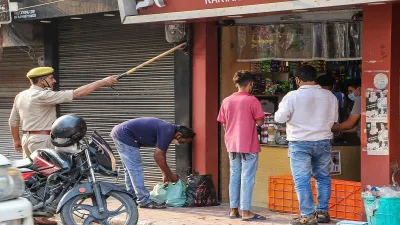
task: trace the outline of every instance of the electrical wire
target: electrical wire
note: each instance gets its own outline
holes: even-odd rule
[[[18,48],[22,51],[26,53],[31,60],[35,63],[36,59],[36,54],[34,48],[29,44],[29,40],[28,40],[21,35],[17,28],[12,24],[8,24],[7,26],[3,26],[2,29],[2,33],[6,33],[7,35]],[[0,55],[0,63],[2,60],[2,55]],[[1,50],[2,48],[2,46],[0,46]]]
[[[8,25],[8,33],[10,36],[20,49],[22,51],[26,52],[31,59],[35,61],[35,53],[33,48],[28,43],[28,42],[23,40],[23,36],[19,35],[17,30],[14,26],[10,25]],[[66,1],[68,0],[55,0],[57,1],[47,2],[43,3],[25,7],[19,8],[16,12],[32,8],[48,5]],[[2,57],[3,49],[2,44],[0,41],[0,62],[2,61]],[[19,46],[24,46],[25,44],[28,49],[29,50],[26,50]],[[78,6],[75,7],[79,7],[82,3],[83,2],[77,1],[78,5]],[[11,12],[8,10],[6,11],[1,11],[1,13],[6,13]],[[95,3],[95,1],[91,0],[88,2],[92,1],[94,1],[90,3]],[[2,35],[2,32],[0,32],[0,35]],[[6,29],[3,29],[3,33],[4,31]],[[2,41],[1,36],[0,39]],[[71,6],[73,5],[68,5]]]
[[[29,43],[29,40],[26,40],[19,32],[14,26],[15,25],[10,24],[10,30],[9,34],[13,37],[13,39],[20,43],[17,44],[20,50],[24,52],[35,62],[36,58],[36,54],[34,49],[33,48]],[[25,46],[29,49],[26,50],[21,46]]]
[[[9,36],[18,47],[21,51],[25,52],[33,61],[35,61],[36,56],[35,52],[33,48],[30,44],[28,44],[29,41],[24,40],[25,38],[21,35],[19,33],[17,29],[11,24],[7,25],[8,30],[3,28],[3,32],[7,32]],[[55,0],[57,1],[48,2],[34,5],[25,7],[19,8],[16,12],[32,8],[48,5],[57,3],[66,1],[64,0]],[[2,60],[2,55],[3,51],[2,42],[0,44],[0,63]],[[9,11],[3,11],[0,13],[8,13],[11,11],[7,10]],[[20,46],[26,46],[28,50],[26,50],[22,47]],[[2,35],[2,32],[0,32],[0,35]]]

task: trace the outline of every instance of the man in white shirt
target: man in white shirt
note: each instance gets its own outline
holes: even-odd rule
[[[279,123],[287,123],[287,138],[289,142],[289,151],[291,168],[300,205],[301,216],[292,220],[291,225],[316,225],[319,223],[330,223],[330,218],[328,211],[328,204],[330,199],[331,187],[330,169],[331,155],[331,143],[330,141],[333,137],[331,130],[332,125],[338,121],[338,102],[335,96],[329,91],[316,84],[317,76],[316,70],[312,66],[306,65],[296,69],[294,75],[299,89],[288,93],[279,105],[279,109],[275,114],[275,120]],[[317,181],[318,195],[318,205],[315,209],[310,183],[312,173]]]

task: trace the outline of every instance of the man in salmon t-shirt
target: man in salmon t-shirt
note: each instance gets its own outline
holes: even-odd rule
[[[260,126],[264,124],[264,113],[261,105],[258,99],[250,94],[253,88],[254,78],[250,72],[246,71],[238,71],[234,76],[233,80],[239,91],[223,100],[217,120],[222,123],[225,129],[225,143],[229,154],[230,164],[230,180],[229,189],[230,205],[231,211],[229,217],[233,219],[242,217],[243,221],[254,221],[265,220],[266,218],[250,211],[251,206],[252,194],[255,181],[255,176],[258,164],[258,154],[261,150],[258,138],[256,124]],[[242,215],[239,214],[239,202]]]

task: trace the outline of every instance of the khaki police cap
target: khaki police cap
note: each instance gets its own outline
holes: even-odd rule
[[[30,78],[28,79],[44,76],[46,76],[54,73],[54,69],[50,67],[36,67],[38,68],[31,69],[27,74],[27,78]]]

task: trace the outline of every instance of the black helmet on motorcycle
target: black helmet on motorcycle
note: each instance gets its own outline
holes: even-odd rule
[[[83,118],[76,115],[71,114],[62,116],[55,121],[52,126],[51,131],[51,141],[54,146],[59,147],[67,147],[79,142],[85,135],[87,131],[86,123]]]

